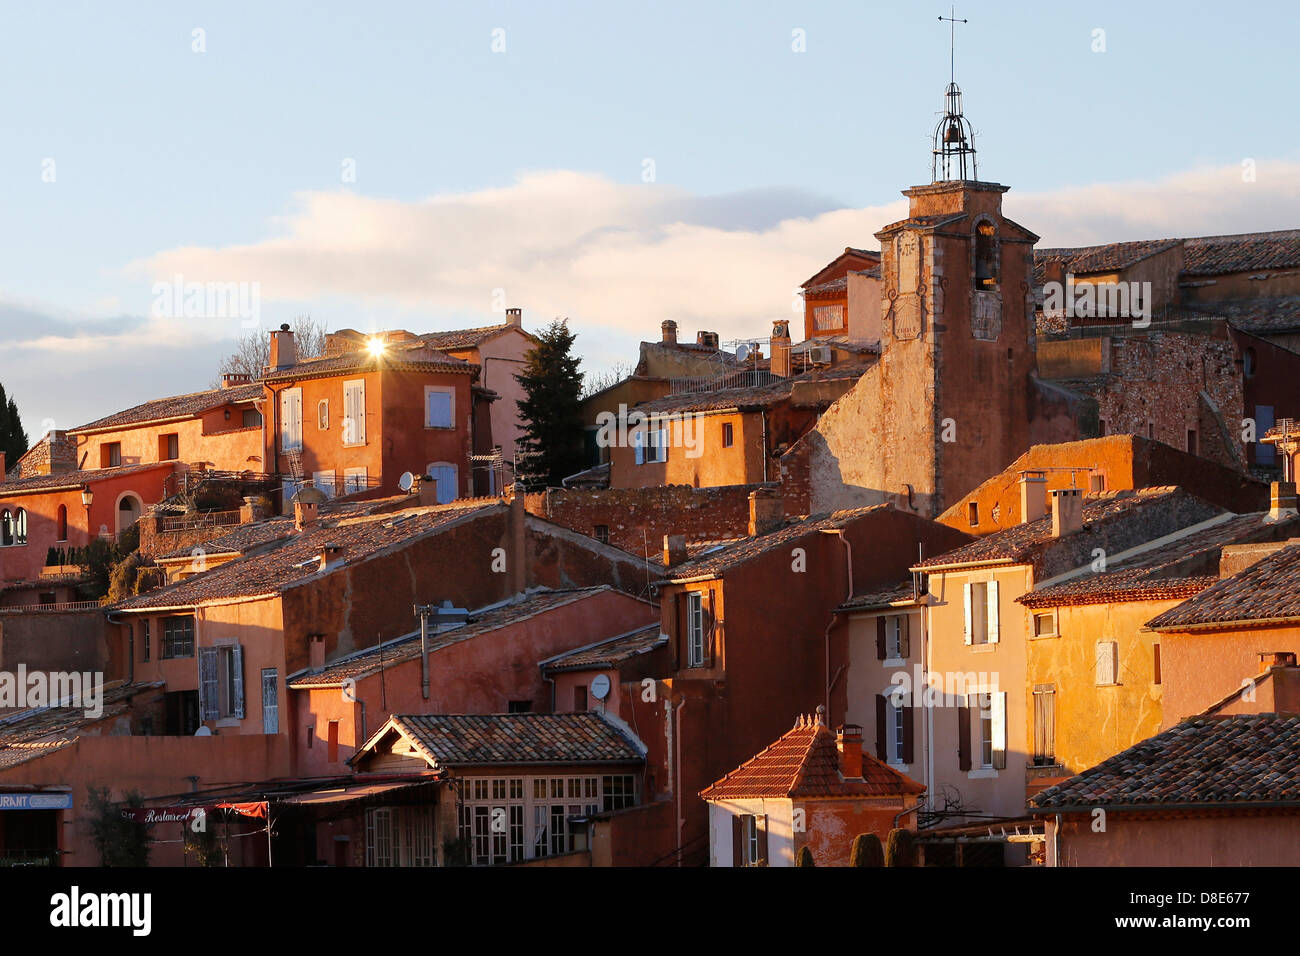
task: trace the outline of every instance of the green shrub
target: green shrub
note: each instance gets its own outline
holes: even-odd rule
[[[885,866],[898,867],[911,867],[916,865],[916,854],[913,834],[910,830],[895,828],[888,835],[885,857]]]

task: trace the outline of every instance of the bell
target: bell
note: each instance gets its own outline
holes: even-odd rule
[[[944,140],[945,144],[964,143],[964,135],[959,123],[954,120],[949,126],[945,133]]]

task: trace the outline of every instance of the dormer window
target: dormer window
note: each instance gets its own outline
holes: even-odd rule
[[[990,222],[982,222],[977,225],[975,240],[975,257],[974,288],[978,291],[995,291],[998,283],[997,266],[997,251],[994,225]]]

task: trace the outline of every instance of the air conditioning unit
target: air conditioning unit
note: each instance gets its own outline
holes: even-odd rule
[[[815,366],[828,366],[832,364],[832,349],[826,346],[817,346],[809,349],[807,353],[809,362]]]

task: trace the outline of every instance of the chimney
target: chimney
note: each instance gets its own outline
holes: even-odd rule
[[[1028,523],[1043,517],[1047,512],[1047,479],[1044,471],[1027,471],[1021,473],[1019,482],[1020,486],[1021,523]]]
[[[782,497],[776,489],[768,488],[760,488],[749,494],[750,515],[749,519],[748,534],[752,537],[767,533],[780,527],[784,522]]]
[[[240,512],[240,524],[259,522],[266,518],[266,507],[264,499],[257,497],[244,497]]]
[[[1052,538],[1061,538],[1080,531],[1083,527],[1082,512],[1083,508],[1082,489],[1076,488],[1068,488],[1051,491],[1052,501],[1051,509],[1052,523]]]
[[[1295,482],[1272,482],[1270,488],[1270,507],[1268,521],[1274,521],[1297,514],[1297,495]]]
[[[1044,265],[1044,278],[1046,282],[1055,282],[1064,285],[1065,279],[1065,261],[1058,259],[1050,259]]]
[[[1297,667],[1297,655],[1293,652],[1264,652],[1258,654],[1260,661],[1260,673],[1264,673],[1274,667]]]
[[[331,569],[332,566],[337,566],[341,559],[343,549],[341,545],[335,544],[326,544],[322,546],[319,558],[319,570],[323,572]]]
[[[516,327],[522,327],[522,308],[506,308],[506,325]]]
[[[666,569],[681,564],[688,556],[685,536],[680,534],[664,536],[663,555],[663,562]]]
[[[838,729],[836,735],[836,742],[840,757],[840,767],[842,776],[847,780],[862,780],[863,772],[862,727],[854,724],[845,724]]]
[[[293,333],[286,322],[279,329],[271,332],[270,350],[268,363],[271,370],[278,370],[287,368],[297,363],[296,347]]]
[[[309,666],[311,670],[315,671],[323,669],[325,662],[325,648],[323,635],[311,635],[309,638]]]
[[[714,350],[718,350],[720,341],[718,333],[709,331],[697,331],[697,345]]]
[[[315,524],[317,517],[318,505],[315,501],[307,500],[299,500],[294,503],[295,526],[296,530],[301,531]]]
[[[771,355],[770,368],[771,374],[788,377],[790,373],[791,361],[790,349],[791,343],[788,320],[774,320],[770,340]]]
[[[4,452],[0,452],[0,483],[2,483],[6,480],[7,466],[6,457]]]
[[[251,384],[252,380],[252,376],[247,373],[226,372],[222,374],[222,379],[221,388],[226,389]]]
[[[665,344],[677,345],[677,323],[670,319],[661,322],[662,342]]]

